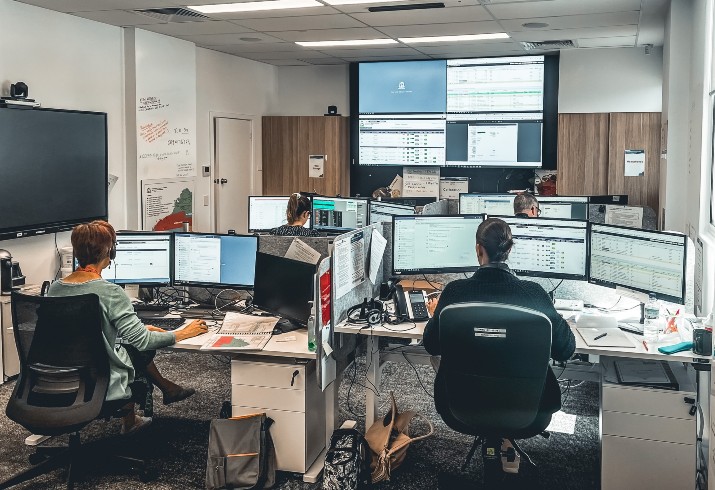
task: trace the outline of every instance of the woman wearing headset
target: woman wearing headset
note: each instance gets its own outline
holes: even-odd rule
[[[95,293],[99,298],[103,313],[102,330],[110,364],[110,377],[106,401],[128,399],[127,407],[132,409],[123,417],[122,434],[130,433],[147,426],[152,418],[136,416],[134,404],[143,388],[135,382],[135,372],[145,375],[163,392],[163,403],[168,404],[185,399],[196,393],[193,388],[186,389],[164,378],[159,372],[153,361],[155,349],[172,345],[176,342],[205,333],[207,329],[204,320],[197,320],[176,332],[168,332],[156,327],[143,324],[134,311],[130,300],[121,287],[102,278],[101,273],[110,263],[116,253],[116,233],[112,226],[105,221],[99,220],[79,225],[73,229],[71,238],[74,254],[80,266],[70,275],[53,283],[48,290],[48,296],[68,296]],[[119,336],[123,344],[114,345]]]
[[[290,196],[286,212],[287,224],[270,230],[270,235],[287,236],[319,236],[319,231],[304,227],[310,217],[311,211],[311,200],[299,193],[295,193]]]

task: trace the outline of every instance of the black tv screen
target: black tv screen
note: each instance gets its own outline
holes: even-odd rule
[[[30,109],[0,108],[0,194],[3,204],[0,213],[0,239],[13,238],[69,229],[76,224],[97,219],[106,219],[108,214],[107,115],[103,113],[34,108]]]

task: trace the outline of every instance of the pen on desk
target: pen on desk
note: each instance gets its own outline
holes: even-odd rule
[[[606,336],[607,336],[607,332],[605,333],[603,333],[595,337],[594,336],[594,340],[598,340]]]
[[[647,344],[645,340],[642,341],[643,346],[646,351],[649,351]]]

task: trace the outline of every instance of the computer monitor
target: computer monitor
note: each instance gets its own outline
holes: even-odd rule
[[[578,220],[587,220],[589,212],[588,204],[590,199],[586,196],[535,196],[538,200],[541,213],[540,217],[545,218],[573,219]]]
[[[392,220],[392,216],[403,215],[415,215],[414,207],[412,206],[396,204],[379,201],[369,201],[369,210],[370,224],[373,224]]]
[[[107,268],[102,270],[102,277],[108,281],[117,284],[136,284],[146,286],[167,286],[171,284],[171,268],[173,251],[172,242],[172,233],[146,232],[131,232],[119,231],[116,236],[116,256]]]
[[[248,230],[250,233],[259,232],[266,232],[283,225],[287,225],[287,216],[286,214],[289,196],[249,196],[248,215]],[[310,228],[311,224],[310,217],[303,227]]]
[[[500,217],[510,226],[514,243],[507,263],[512,270],[519,275],[561,279],[586,280],[588,276],[588,222],[584,220],[569,220],[533,218]]]
[[[686,286],[686,261],[687,237],[681,233],[651,231],[624,227],[591,223],[590,266],[590,283],[613,288],[623,288],[645,294],[653,293],[660,299],[684,305]]]
[[[515,195],[503,193],[460,193],[459,204],[459,214],[486,214],[492,216],[514,216],[513,203]]]
[[[312,200],[312,209],[313,229],[326,232],[341,232],[354,230],[368,225],[369,213],[367,199],[355,198],[321,197],[315,196]]]
[[[441,216],[429,215],[397,216],[393,218],[392,259],[394,275],[461,272],[475,271],[479,266],[476,253],[476,230],[486,217],[481,215],[461,215]]]
[[[174,233],[174,285],[195,286],[221,288],[248,289],[253,288],[254,284],[256,255],[258,248],[258,237],[254,235],[230,235],[195,233]]]
[[[294,324],[306,325],[311,312],[311,307],[309,303],[314,298],[314,278],[317,267],[313,264],[259,252],[256,256],[256,276],[253,297],[253,305],[262,310],[278,315]]]

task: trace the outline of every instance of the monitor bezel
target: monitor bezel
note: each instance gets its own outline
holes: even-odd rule
[[[267,308],[254,300],[251,305],[254,307],[285,319],[303,326],[307,326],[307,319],[299,319],[291,315],[287,315],[283,313]],[[306,265],[306,268],[311,265],[314,269],[312,276],[311,296],[313,297],[313,301],[315,301],[315,287],[317,271],[318,267],[317,264],[312,264],[265,252],[257,251],[257,257],[259,253],[269,256]],[[258,271],[256,271],[256,278],[258,275]],[[258,257],[256,259],[256,264],[258,261]]]
[[[657,299],[678,304],[684,305],[686,300],[687,286],[688,236],[683,233],[668,231],[649,230],[616,225],[609,225],[602,223],[590,223],[589,228],[589,255],[588,259],[589,271],[588,283],[613,289],[621,288],[643,294],[655,294]],[[610,228],[649,233],[678,237],[682,238],[683,242],[683,265],[681,287],[681,297],[677,297],[627,285],[592,278],[590,274],[591,264],[591,253],[590,249],[593,226],[602,226]]]
[[[458,202],[458,214],[461,215],[462,207],[462,195],[473,195],[504,196],[511,196],[512,204],[512,210],[513,208],[513,198],[518,194],[512,194],[504,192],[496,192],[492,193],[486,192],[460,192]],[[482,213],[489,216],[509,216],[507,215],[495,215],[487,213]]]
[[[141,231],[123,230],[118,230],[116,233],[117,240],[120,236],[128,235],[143,236],[169,236],[169,282],[126,281],[123,280],[119,282],[115,280],[106,279],[108,282],[122,286],[129,285],[138,285],[142,287],[168,287],[173,284],[174,262],[174,232],[162,231],[158,232],[142,230]],[[73,264],[74,262],[74,251],[73,253]]]
[[[411,209],[414,216],[415,214],[415,206],[405,205],[403,204],[393,203],[386,201],[374,199],[368,199],[368,211],[369,221],[368,225],[376,224],[378,223],[372,223],[372,207],[374,204],[379,205],[395,206],[405,209],[403,210]],[[388,220],[380,222],[390,222]],[[394,214],[389,216],[395,216]],[[408,214],[404,216],[409,216]]]
[[[264,229],[262,228],[251,228],[251,198],[284,198],[287,200],[289,200],[291,196],[271,195],[248,195],[247,214],[247,227],[248,233],[265,233],[270,232],[273,228]],[[308,220],[308,226],[303,228],[310,230],[313,227],[312,222],[312,196],[306,196],[311,202],[311,214]]]
[[[198,287],[221,289],[252,290],[253,284],[240,284],[218,283],[214,283],[194,281],[181,281],[176,278],[176,264],[175,257],[172,261],[172,268],[173,286]],[[173,239],[172,247],[174,251],[174,258],[176,254],[176,238],[179,236],[184,236],[188,235],[197,236],[226,237],[242,237],[256,239],[256,254],[259,251],[260,241],[259,235],[253,234],[228,234],[214,233],[192,232],[173,232]],[[254,271],[254,282],[255,284],[255,258],[253,267]]]
[[[477,262],[475,266],[463,267],[429,268],[404,270],[395,268],[395,261],[396,221],[410,219],[429,219],[440,218],[465,219],[481,217],[482,222],[487,219],[487,215],[483,213],[481,214],[455,215],[442,214],[438,215],[424,215],[416,214],[411,216],[407,215],[403,216],[392,216],[391,260],[391,268],[393,276],[405,276],[414,275],[437,274],[474,272],[480,267],[478,261],[476,253],[476,234],[475,237],[475,250],[474,255],[476,263]]]
[[[311,223],[312,229],[322,233],[335,233],[339,234],[353,231],[360,228],[330,227],[317,227],[314,219],[315,215],[315,211],[314,207],[315,203],[315,198],[321,199],[340,200],[358,200],[366,202],[366,215],[365,226],[370,226],[370,210],[369,203],[371,199],[363,197],[349,197],[315,196],[311,201]]]
[[[489,217],[505,218],[521,220],[525,220],[561,222],[571,222],[584,223],[586,232],[586,254],[585,271],[583,275],[579,274],[554,273],[539,271],[527,271],[520,269],[515,269],[509,266],[511,270],[517,276],[564,280],[587,281],[590,276],[590,224],[589,220],[577,219],[549,218],[542,217],[534,218],[522,218],[514,216],[504,216],[502,217],[491,215]],[[511,229],[511,223],[505,220],[509,224]]]

